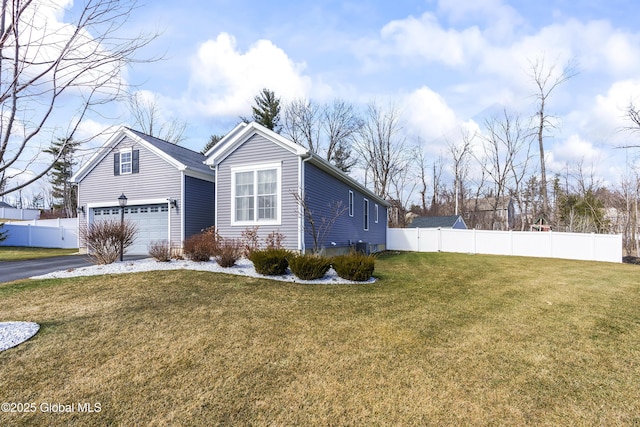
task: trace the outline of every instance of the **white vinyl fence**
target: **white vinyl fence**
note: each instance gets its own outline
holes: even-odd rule
[[[68,219],[36,220],[4,223],[3,231],[8,231],[8,238],[0,243],[1,246],[15,246],[36,247],[59,248],[78,248],[78,225],[77,218],[70,218]]]
[[[612,262],[622,262],[622,235],[615,235],[551,232],[526,232],[504,231],[467,230],[412,228],[389,228],[387,234],[387,249],[391,250],[429,252],[450,252],[556,258]]]
[[[20,209],[12,208],[0,207],[0,219],[9,220],[31,220],[39,218],[40,211],[36,209]]]

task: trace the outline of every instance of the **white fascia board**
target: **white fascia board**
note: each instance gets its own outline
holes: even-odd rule
[[[112,135],[90,158],[71,178],[71,182],[78,183],[101,161],[109,154],[112,148],[122,141],[126,135],[126,127],[122,127],[115,131]]]
[[[165,204],[169,203],[169,198],[155,198],[153,199],[128,199],[125,207],[130,207],[142,205],[161,204]],[[119,207],[117,198],[113,200],[97,202],[88,203],[87,206],[88,209],[92,208]]]
[[[259,134],[268,140],[296,155],[301,156],[307,153],[307,148],[295,143],[255,122],[249,124],[245,124],[243,128],[226,140],[226,137],[213,147],[215,148],[220,147],[216,150],[212,150],[207,154],[210,154],[205,163],[210,166],[218,164],[234,152],[240,146],[255,134]]]
[[[201,172],[201,171],[188,168],[183,168],[185,169],[181,169],[181,171],[184,175],[199,179],[210,182],[215,182],[215,174],[213,170],[212,169],[211,173]]]
[[[247,123],[241,122],[233,129],[229,132],[219,141],[204,154],[207,158],[211,156],[215,151],[219,150],[222,145],[226,144],[227,141],[234,138],[240,131],[246,127]]]

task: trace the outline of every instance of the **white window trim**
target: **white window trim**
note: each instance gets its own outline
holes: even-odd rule
[[[119,166],[120,170],[120,175],[125,175],[132,174],[133,168],[133,152],[132,148],[127,148],[129,149],[124,149],[120,150],[120,162]],[[130,161],[126,163],[130,165],[129,171],[127,172],[123,172],[123,164],[125,164],[123,161],[123,154],[129,154],[130,156]]]
[[[366,197],[363,200],[363,223],[364,221],[363,227],[364,231],[368,231],[370,227],[369,206],[369,201]]]
[[[349,218],[354,216],[354,207],[355,201],[354,192],[351,190],[349,190],[348,201]]]
[[[374,221],[376,224],[379,223],[379,207],[377,203],[375,204],[374,205]]]
[[[231,167],[231,209],[230,214],[231,226],[245,226],[268,225],[281,225],[282,191],[282,162],[276,163],[256,164]],[[235,189],[236,173],[254,171],[254,199],[257,195],[257,171],[270,170],[275,168],[277,177],[277,195],[276,218],[273,220],[257,220],[258,207],[256,199],[254,205],[254,220],[248,221],[235,221],[236,200]]]

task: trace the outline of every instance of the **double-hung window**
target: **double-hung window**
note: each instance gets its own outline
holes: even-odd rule
[[[132,152],[133,151],[129,150],[128,151],[124,151],[120,152],[120,173],[121,175],[126,174],[131,174],[132,172]]]
[[[366,231],[370,230],[369,229],[369,200],[364,198],[363,209],[364,214],[363,219],[363,229]]]
[[[232,224],[278,224],[280,220],[280,201],[281,193],[280,188],[281,164],[269,164],[257,166],[232,168]]]

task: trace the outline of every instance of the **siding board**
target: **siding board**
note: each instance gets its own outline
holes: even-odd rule
[[[200,233],[202,229],[209,227],[214,225],[214,183],[185,175],[185,200],[184,204],[185,214],[185,239],[192,235]]]
[[[79,184],[79,204],[85,206],[85,214],[79,214],[79,227],[86,227],[88,211],[86,207],[87,203],[108,203],[113,201],[112,206],[118,206],[117,197],[123,193],[127,196],[130,206],[135,200],[152,199],[178,199],[178,209],[170,209],[171,244],[175,246],[181,246],[181,210],[185,203],[181,198],[181,172],[164,160],[129,138],[125,138],[120,142],[103,159]],[[114,154],[125,148],[131,148],[139,151],[140,173],[114,176]]]
[[[245,226],[231,226],[231,168],[238,166],[250,166],[262,163],[270,163],[281,162],[282,166],[281,185],[281,226],[261,225],[258,231],[261,243],[270,232],[277,231],[285,235],[284,246],[289,249],[298,249],[298,207],[294,196],[298,191],[298,168],[299,158],[294,154],[261,136],[256,134],[239,147],[219,164],[216,179],[217,227],[222,236],[232,238],[240,238]]]
[[[375,208],[376,202],[354,188],[326,173],[312,164],[305,163],[304,167],[305,199],[312,212],[316,224],[321,223],[323,217],[328,221],[333,215],[331,206],[336,203],[340,203],[343,211],[332,227],[326,234],[324,240],[320,242],[321,247],[329,248],[333,247],[332,242],[336,243],[336,247],[347,247],[359,241],[366,242],[373,245],[383,245],[378,249],[383,250],[386,243],[386,233],[387,211],[384,206],[378,204],[378,223],[375,222]],[[313,250],[313,237],[307,230],[311,226],[305,218],[305,246],[308,251]],[[364,229],[364,198],[369,199],[369,230]],[[350,218],[348,210],[350,189],[354,194],[354,215]]]

